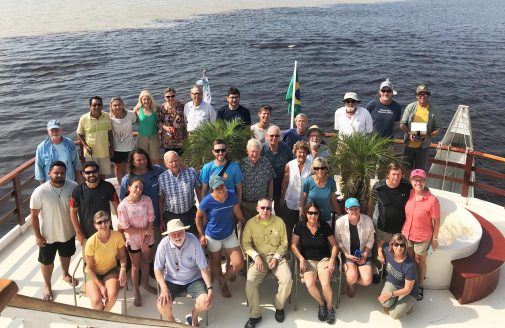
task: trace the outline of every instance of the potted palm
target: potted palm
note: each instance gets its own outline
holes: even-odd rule
[[[223,139],[227,144],[227,155],[231,161],[236,161],[242,158],[246,155],[246,146],[247,142],[252,136],[250,129],[245,126],[239,119],[228,121],[218,120],[214,122],[207,122],[189,135],[184,144],[183,158],[188,165],[199,169],[204,164],[214,159],[212,152],[212,144],[215,139]]]
[[[340,175],[339,179],[341,184],[341,192],[346,197],[354,197],[359,199],[362,205],[362,211],[365,212],[371,196],[371,183],[372,179],[385,177],[387,166],[390,162],[401,159],[399,155],[394,153],[392,140],[387,138],[381,138],[375,134],[369,135],[356,134],[358,133],[347,136],[340,136],[334,137],[329,141],[330,148],[334,149],[334,154],[329,159],[331,169],[330,173]]]

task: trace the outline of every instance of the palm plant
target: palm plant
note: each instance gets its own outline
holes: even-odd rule
[[[183,158],[188,165],[198,168],[209,161],[214,160],[214,156],[212,152],[213,141],[220,138],[226,142],[228,151],[227,152],[228,159],[234,161],[241,159],[246,155],[246,146],[247,142],[252,136],[250,129],[243,125],[241,120],[236,119],[231,122],[219,120],[212,122],[207,122],[189,135],[184,144]]]
[[[330,146],[334,151],[334,155],[329,158],[330,166],[333,174],[340,174],[342,181],[342,192],[347,197],[354,197],[359,199],[362,205],[362,211],[365,212],[371,196],[371,188],[370,181],[376,177],[381,178],[385,177],[388,164],[393,161],[397,161],[401,158],[393,152],[393,140],[379,137],[375,134],[366,136],[357,133],[347,136],[341,136],[335,137],[330,140]]]

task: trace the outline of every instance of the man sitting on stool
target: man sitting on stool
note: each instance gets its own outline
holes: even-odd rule
[[[158,309],[162,316],[171,321],[175,321],[172,310],[172,303],[174,298],[186,293],[188,293],[196,300],[194,308],[191,315],[187,319],[188,324],[194,326],[198,326],[198,316],[201,311],[206,311],[211,307],[213,296],[209,270],[206,258],[199,241],[193,234],[184,232],[191,226],[185,226],[180,219],[173,219],[167,223],[166,232],[162,233],[169,236],[162,239],[157,249],[154,266],[156,279],[160,287],[160,292],[157,304]]]
[[[287,251],[287,237],[285,224],[281,218],[272,214],[272,200],[263,196],[258,202],[257,209],[259,214],[250,219],[245,226],[242,239],[242,246],[245,253],[254,260],[255,264],[248,269],[246,287],[246,293],[249,304],[249,319],[244,328],[254,328],[262,319],[260,310],[259,299],[259,287],[270,270],[275,275],[278,280],[279,285],[277,294],[274,301],[274,306],[276,310],[275,315],[276,321],[283,322],[285,317],[284,310],[284,305],[286,300],[290,295],[292,284],[292,276],[288,263],[284,257]]]

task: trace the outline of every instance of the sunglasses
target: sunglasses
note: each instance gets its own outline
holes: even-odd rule
[[[170,99],[171,98],[175,98],[175,95],[165,95],[165,98]]]
[[[103,219],[105,220],[100,220],[95,222],[96,225],[100,225],[109,223],[110,221],[110,219]]]
[[[260,209],[263,210],[271,211],[272,209],[272,207],[262,206],[261,205]]]
[[[314,167],[313,170],[316,171],[323,170],[327,170],[327,167]]]
[[[83,170],[83,174],[87,175],[96,174],[98,173],[98,170],[94,169],[96,170],[84,171]]]
[[[350,104],[356,103],[356,100],[351,99],[348,99],[344,100],[344,103],[352,103]]]
[[[393,243],[393,244],[394,247],[398,247],[405,248],[405,244],[403,243]]]
[[[426,96],[424,97],[431,95],[428,93],[419,93],[416,95],[420,97],[424,96]]]
[[[219,153],[226,153],[227,149],[213,149],[214,152]]]
[[[386,89],[385,90],[381,90],[382,93],[392,93],[392,90]]]
[[[281,136],[278,134],[274,134],[276,135],[269,135],[269,137],[274,138],[278,138]]]
[[[307,215],[315,215],[313,216],[319,215],[319,212],[315,211],[309,211],[308,210]]]

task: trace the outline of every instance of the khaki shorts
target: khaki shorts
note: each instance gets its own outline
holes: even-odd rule
[[[417,255],[425,255],[430,245],[430,240],[419,242],[408,240],[407,243],[407,247],[413,247],[414,249],[414,253]]]
[[[321,261],[313,260],[307,260],[308,265],[307,266],[307,270],[306,272],[316,273],[317,271],[318,277],[322,273],[328,271],[329,262],[329,258],[327,257],[320,260]]]
[[[224,248],[224,249],[228,249],[240,247],[240,244],[237,237],[235,233],[235,231],[233,231],[231,235],[226,238],[222,240],[217,240],[210,237],[206,235],[207,243],[207,248],[209,252],[217,252]]]
[[[150,137],[138,136],[137,139],[137,148],[141,148],[147,152],[152,162],[153,161],[159,162],[160,158],[160,140],[158,135],[156,132],[156,134]]]
[[[106,176],[110,175],[112,171],[111,170],[111,162],[109,157],[102,157],[98,158],[94,157],[85,157],[86,162],[87,161],[92,161],[96,162],[99,166],[99,174],[102,174]]]

